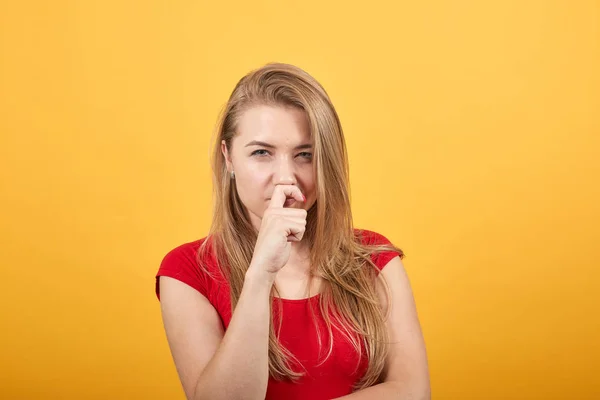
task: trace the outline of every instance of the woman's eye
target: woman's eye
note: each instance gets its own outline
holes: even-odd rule
[[[265,154],[257,154],[260,152],[266,152],[267,154],[269,153],[265,150],[261,149],[262,150],[257,150],[250,154],[253,155],[263,156]]]
[[[299,154],[304,156],[302,157],[310,158],[312,157],[312,153],[308,152],[303,152]]]

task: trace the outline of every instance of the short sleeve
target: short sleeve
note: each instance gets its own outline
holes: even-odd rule
[[[186,284],[195,289],[206,297],[209,296],[210,283],[206,275],[198,264],[197,257],[197,251],[202,240],[181,245],[173,249],[166,254],[161,262],[155,278],[155,290],[157,298],[160,300],[159,276],[167,276],[176,279]]]
[[[380,233],[364,229],[360,230],[363,243],[371,245],[387,245],[392,244],[390,240],[386,237]],[[397,256],[403,257],[403,253],[400,253],[396,251],[384,251],[380,252],[372,253],[371,258],[375,265],[381,270],[387,265],[390,260]]]

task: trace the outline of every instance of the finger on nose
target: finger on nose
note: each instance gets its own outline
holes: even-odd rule
[[[297,186],[293,185],[278,185],[275,189],[272,195],[271,200],[271,205],[275,207],[284,207],[285,201],[289,198],[293,198],[298,201],[306,202],[306,198],[302,192]]]

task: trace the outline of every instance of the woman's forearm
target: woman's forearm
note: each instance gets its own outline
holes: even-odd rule
[[[393,381],[388,381],[372,386],[366,388],[348,395],[337,398],[336,400],[368,400],[372,399],[389,400],[430,400],[431,397],[429,389],[418,390],[414,390],[407,386]]]
[[[240,297],[232,316],[230,323],[218,348],[214,355],[203,371],[197,382],[194,395],[194,400],[243,399],[264,399],[266,392],[269,374],[268,367],[268,353],[270,314],[270,304],[269,300],[272,284],[272,278],[265,275],[248,272],[246,277]]]

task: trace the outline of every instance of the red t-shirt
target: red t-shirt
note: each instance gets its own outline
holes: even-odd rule
[[[295,370],[304,371],[305,375],[297,382],[277,381],[270,376],[268,383],[266,399],[307,400],[330,399],[352,393],[352,387],[365,373],[367,366],[367,358],[358,359],[358,355],[351,344],[333,328],[333,350],[326,362],[322,361],[328,350],[328,338],[325,322],[318,308],[319,294],[306,299],[294,300],[282,299],[282,323],[278,339],[302,364],[304,370],[291,363]],[[220,272],[213,256],[207,263],[213,276],[209,276],[201,270],[196,261],[196,251],[205,238],[180,245],[166,254],[157,273],[155,289],[157,297],[160,301],[158,276],[167,276],[180,280],[198,291],[207,298],[217,311],[226,330],[231,319],[231,307],[228,283]],[[355,229],[362,232],[362,243],[373,244],[391,243],[384,236],[372,231]],[[372,255],[373,262],[381,269],[399,253],[387,251]],[[311,304],[315,313],[318,328],[321,333],[322,347],[320,354],[317,335],[310,308]],[[278,299],[274,299],[273,309],[274,315],[278,315],[277,304]]]

